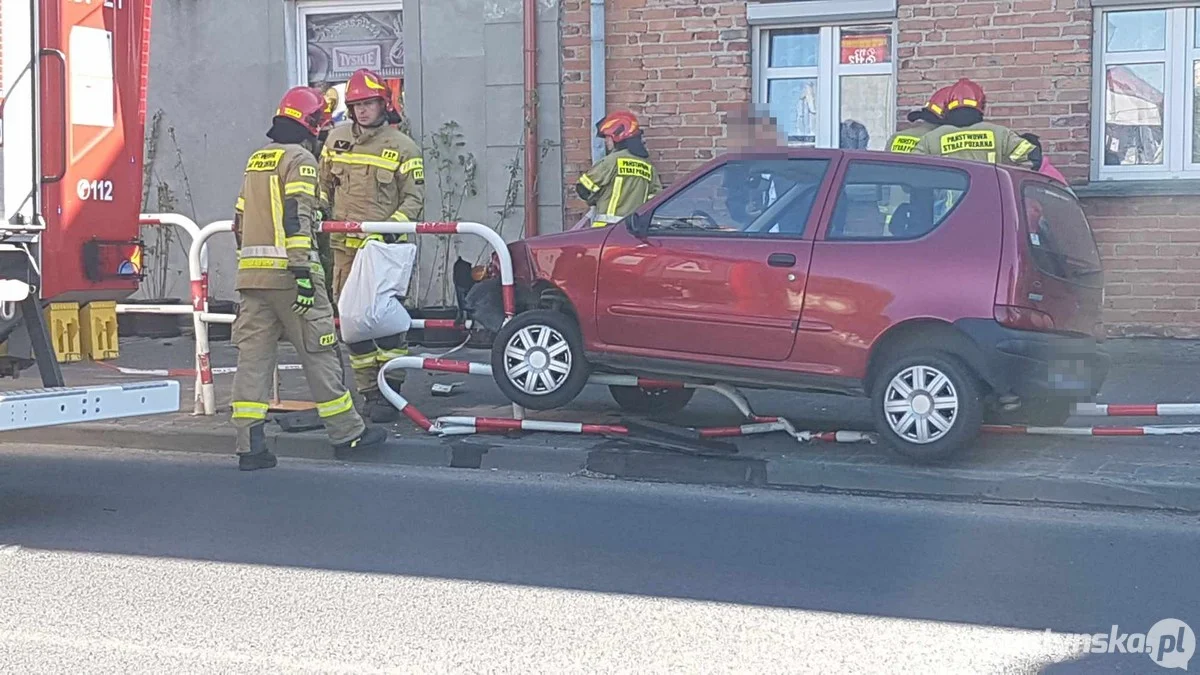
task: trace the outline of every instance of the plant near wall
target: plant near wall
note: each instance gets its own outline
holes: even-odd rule
[[[155,209],[160,212],[175,212],[178,207],[178,200],[169,182],[160,178],[155,170],[163,134],[164,110],[158,109],[152,117],[144,147],[142,198],[141,208],[143,212],[150,210],[150,199],[152,188],[155,196]],[[146,274],[141,286],[153,301],[165,298],[170,277],[170,252],[175,245],[182,247],[174,228],[155,226],[150,228],[144,249],[143,263]],[[178,168],[182,164],[182,156],[176,146]],[[176,141],[173,128],[169,128],[168,133],[172,142]]]
[[[517,146],[513,158],[505,166],[507,178],[504,201],[501,207],[493,212],[498,218],[493,228],[499,235],[507,241],[506,236],[508,220],[517,207],[523,182],[523,163],[524,147],[523,143]],[[555,146],[554,142],[548,139],[540,144],[539,156],[543,160]],[[490,253],[487,248],[480,252],[474,264],[479,266]]]
[[[173,227],[154,226],[144,251],[144,265],[150,282],[147,289],[153,299],[165,299],[169,281],[185,274],[183,269],[171,270],[170,257],[172,248],[178,246],[185,260],[188,253]],[[155,186],[156,210],[167,213],[179,212],[179,205],[175,190],[167,180],[160,178],[155,170],[163,128],[164,110],[158,109],[153,116],[146,142],[143,175],[143,211],[147,210],[151,183]],[[167,125],[166,134],[174,147],[175,161],[173,168],[182,178],[184,193],[192,219],[196,220],[196,210],[188,173],[174,126]]]
[[[466,150],[466,139],[457,120],[451,120],[444,123],[432,136],[425,145],[423,152],[427,168],[432,168],[439,196],[440,221],[458,221],[465,200],[478,194],[478,165],[474,154]],[[435,251],[435,267],[432,276],[441,280],[438,303],[444,305],[454,302],[451,273],[452,259],[457,249],[452,235],[445,235],[438,238],[438,245]],[[422,306],[428,306],[430,293],[436,285],[430,283],[422,297]]]

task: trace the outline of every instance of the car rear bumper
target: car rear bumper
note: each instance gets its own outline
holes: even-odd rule
[[[989,319],[963,319],[954,324],[977,345],[980,351],[976,367],[995,392],[1006,394],[1014,394],[1021,397],[1060,398],[1080,401],[1093,399],[1107,377],[1111,359],[1100,343],[1092,338],[1079,338],[1011,329]]]

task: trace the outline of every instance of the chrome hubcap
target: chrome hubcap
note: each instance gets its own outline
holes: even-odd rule
[[[906,441],[922,445],[935,442],[942,438],[953,428],[959,409],[959,400],[956,389],[945,374],[930,366],[913,366],[899,373],[889,384],[885,392],[884,403],[885,415],[891,430]]]
[[[573,360],[569,344],[561,333],[549,326],[533,325],[519,330],[510,338],[505,347],[505,372],[509,381],[524,393],[534,395],[544,395],[559,390],[570,374]]]

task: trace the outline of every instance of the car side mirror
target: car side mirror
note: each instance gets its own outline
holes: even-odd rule
[[[640,239],[645,239],[648,235],[650,227],[650,214],[646,213],[635,213],[626,219],[626,226],[629,232],[634,236]]]

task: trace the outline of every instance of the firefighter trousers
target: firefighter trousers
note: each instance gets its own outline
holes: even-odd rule
[[[403,333],[398,335],[367,341],[347,344],[350,355],[351,366],[357,391],[365,396],[374,396],[378,391],[378,374],[381,366],[396,357],[408,355],[407,335]],[[354,253],[336,247],[333,251],[334,268],[333,279],[333,289],[335,297],[340,297],[353,265]],[[388,373],[387,379],[393,388],[398,390],[405,380],[405,371],[401,369]]]
[[[238,316],[232,328],[232,339],[239,352],[233,386],[232,419],[237,431],[237,452],[248,452],[250,448],[250,428],[265,421],[277,365],[278,342],[283,337],[295,347],[312,396],[331,442],[336,446],[358,437],[365,431],[364,421],[354,408],[351,395],[342,382],[342,366],[336,352],[337,341],[333,320],[333,310],[323,282],[314,278],[315,304],[303,318],[292,310],[297,291],[250,289],[240,291],[242,299]]]

